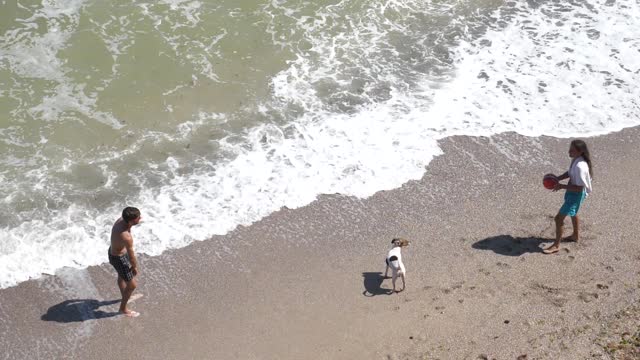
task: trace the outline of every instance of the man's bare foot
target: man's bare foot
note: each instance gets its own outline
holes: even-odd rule
[[[574,236],[576,235],[571,234],[573,235],[568,236],[564,238],[563,237],[563,241],[568,242],[577,242],[580,240]]]
[[[128,317],[134,318],[139,316],[140,314],[141,313],[132,310],[126,309],[125,311],[121,311],[119,312]]]
[[[552,254],[557,253],[560,249],[560,247],[558,246],[552,245],[542,250],[544,254]]]

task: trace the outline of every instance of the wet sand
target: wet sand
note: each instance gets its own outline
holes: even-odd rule
[[[568,166],[568,139],[531,138],[508,133],[490,138],[454,137],[440,142],[445,154],[433,160],[423,178],[363,200],[338,194],[324,195],[308,206],[294,210],[284,209],[248,227],[154,257],[142,256],[138,292],[145,295],[130,306],[143,314],[135,320],[113,315],[119,295],[115,282],[115,273],[108,264],[83,270],[68,269],[0,291],[0,347],[6,349],[0,359],[103,359],[122,358],[155,359],[484,359],[609,359],[605,347],[619,340],[622,332],[638,333],[638,315],[640,247],[636,233],[640,196],[636,188],[640,172],[640,127],[586,140],[594,156],[594,191],[581,209],[582,237],[580,243],[564,243],[559,255],[543,255],[540,249],[553,241],[553,218],[562,203],[562,194],[542,189],[541,176],[549,172],[562,173]],[[385,256],[393,237],[405,237],[413,242],[403,253],[407,273],[407,291],[390,296],[391,280],[381,280]],[[566,236],[572,232],[567,218]]]

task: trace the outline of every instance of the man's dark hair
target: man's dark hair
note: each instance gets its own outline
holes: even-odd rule
[[[125,222],[128,222],[137,218],[140,216],[140,210],[134,207],[127,207],[123,210],[122,215],[122,217]]]

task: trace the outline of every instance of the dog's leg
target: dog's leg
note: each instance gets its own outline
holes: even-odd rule
[[[388,278],[388,273],[389,265],[386,265],[384,278],[386,278],[384,279]]]
[[[404,291],[406,286],[405,283],[405,274],[403,273],[399,274],[401,275],[402,281],[402,290],[400,291]]]
[[[397,271],[393,271],[392,274],[392,279],[393,291],[395,294],[396,290],[396,283],[397,275]]]

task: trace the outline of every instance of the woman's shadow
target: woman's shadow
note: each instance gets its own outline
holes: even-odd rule
[[[385,289],[381,287],[382,283],[385,279],[381,272],[363,272],[364,284],[365,290],[363,291],[363,295],[369,297],[380,295],[387,295],[392,294],[392,289]]]
[[[119,312],[106,312],[98,309],[102,306],[115,304],[120,302],[120,300],[100,301],[93,299],[76,299],[72,300],[66,300],[49,308],[46,314],[42,315],[41,320],[48,321],[63,322],[61,323],[79,322],[96,319],[112,317],[119,315]]]
[[[475,249],[490,250],[500,255],[513,256],[520,256],[526,253],[542,253],[540,246],[543,243],[554,241],[551,239],[546,239],[538,237],[514,237],[510,235],[500,235],[498,236],[491,237],[478,241],[471,246]]]

